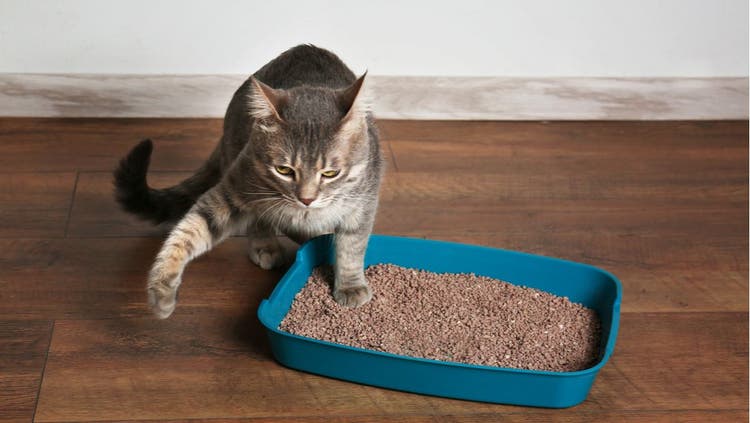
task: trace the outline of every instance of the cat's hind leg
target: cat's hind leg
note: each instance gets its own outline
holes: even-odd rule
[[[251,261],[263,269],[267,270],[284,266],[292,262],[295,254],[298,248],[298,244],[286,237],[279,234],[271,228],[258,222],[255,222],[248,225],[247,231],[248,243],[248,255]]]

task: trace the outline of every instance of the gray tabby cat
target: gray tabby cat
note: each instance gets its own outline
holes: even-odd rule
[[[369,301],[372,294],[363,273],[365,251],[374,220],[383,165],[376,127],[361,95],[365,75],[357,79],[350,69],[332,52],[309,45],[301,45],[288,50],[256,72],[234,94],[225,116],[223,135],[216,149],[198,172],[175,187],[154,190],[147,185],[146,178],[152,147],[151,140],[142,141],[123,159],[114,173],[116,198],[125,210],[156,223],[177,221],[161,249],[150,272],[147,288],[149,303],[157,317],[166,318],[173,312],[184,267],[194,258],[206,252],[237,230],[246,229],[249,240],[249,256],[258,266],[267,269],[284,264],[295,245],[276,236],[282,234],[299,243],[320,234],[334,233],[336,256],[333,295],[338,304],[356,307]]]

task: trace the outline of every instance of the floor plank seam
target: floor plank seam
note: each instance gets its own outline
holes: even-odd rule
[[[49,332],[49,339],[48,344],[45,355],[44,362],[41,373],[35,401],[34,408],[31,422],[35,421],[38,406],[45,373],[49,357],[49,353],[51,349],[51,345],[54,333],[54,328],[57,320],[52,320]]]
[[[399,172],[399,170],[395,154],[393,150],[391,142],[390,143],[390,139],[387,143],[388,148],[391,158],[393,165],[393,167],[396,172]]]
[[[76,171],[76,174],[73,188],[71,196],[67,215],[66,220],[63,239],[68,237],[69,228],[72,214],[72,212],[76,196],[77,189],[80,175],[80,171]]]

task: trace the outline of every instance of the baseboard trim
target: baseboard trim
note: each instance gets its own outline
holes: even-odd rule
[[[466,120],[715,120],[748,119],[748,78],[518,78],[496,77],[420,77],[372,76],[369,82],[376,117],[383,119]],[[241,75],[114,75],[92,74],[0,74],[0,116],[59,117],[222,117],[233,93],[247,76]]]

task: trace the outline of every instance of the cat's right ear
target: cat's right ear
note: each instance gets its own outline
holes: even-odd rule
[[[250,91],[248,96],[250,111],[250,115],[255,118],[265,121],[274,121],[278,123],[284,122],[279,113],[286,103],[288,99],[288,94],[283,90],[278,90],[273,88],[262,82],[253,76],[250,76]]]

